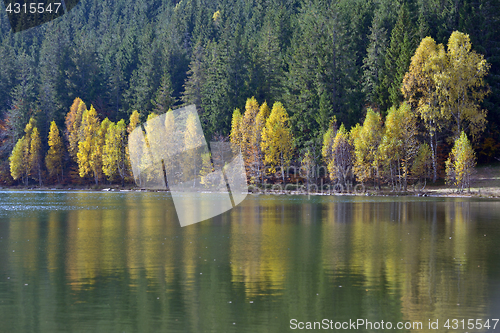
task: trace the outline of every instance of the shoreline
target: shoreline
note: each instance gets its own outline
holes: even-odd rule
[[[428,188],[422,191],[414,191],[412,190],[395,192],[388,189],[376,190],[368,190],[358,193],[340,193],[336,192],[330,193],[326,192],[309,192],[301,190],[289,190],[285,191],[261,190],[260,193],[248,192],[249,195],[272,195],[279,196],[296,195],[319,196],[367,196],[390,197],[459,197],[482,198],[500,198],[500,187],[471,187],[470,191],[458,192],[456,189],[439,186]],[[137,188],[136,186],[110,186],[102,185],[96,186],[52,186],[24,186],[19,185],[15,186],[0,186],[0,191],[7,191],[11,190],[16,191],[81,191],[104,192],[165,192],[170,193],[170,190]],[[196,193],[211,193],[209,192],[199,191]]]

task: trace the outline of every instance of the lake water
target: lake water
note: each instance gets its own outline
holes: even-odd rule
[[[393,332],[457,332],[500,331],[500,323],[493,331],[493,326],[500,315],[500,201],[457,198],[290,196],[250,196],[233,210],[207,221],[181,228],[170,197],[165,193],[127,192],[36,192],[0,191],[0,332],[287,332],[311,322],[328,323],[333,328],[360,320],[356,332],[384,331],[377,325],[391,323]],[[418,324],[407,330],[394,327],[400,322],[407,327]],[[429,330],[429,322],[437,323],[437,329]],[[477,329],[486,323],[491,329]],[[467,326],[473,318],[474,330]]]

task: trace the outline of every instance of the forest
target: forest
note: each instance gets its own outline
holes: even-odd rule
[[[21,33],[12,33],[6,16],[0,16],[0,184],[102,183],[132,181],[127,166],[126,151],[115,147],[125,146],[127,130],[151,117],[185,105],[196,104],[207,141],[229,140],[244,153],[248,165],[257,163],[259,170],[269,169],[272,174],[260,175],[270,181],[283,181],[287,165],[328,165],[326,174],[333,181],[345,182],[349,176],[360,182],[386,183],[406,188],[409,178],[446,179],[463,188],[469,184],[460,175],[461,170],[469,170],[476,156],[479,163],[491,163],[499,157],[500,141],[500,4],[493,0],[461,0],[373,1],[351,0],[325,1],[311,0],[227,1],[187,0],[177,1],[102,1],[82,0],[73,10],[54,21]],[[240,120],[246,130],[261,128],[252,135],[239,132]],[[257,121],[263,104],[269,109],[264,120]],[[347,164],[339,164],[341,152],[347,152]],[[11,168],[16,160],[21,169]]]

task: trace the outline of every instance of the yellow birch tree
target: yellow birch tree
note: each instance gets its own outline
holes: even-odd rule
[[[262,132],[262,138],[261,147],[264,154],[264,159],[266,164],[270,165],[272,174],[276,172],[276,166],[280,166],[281,176],[284,183],[285,180],[285,169],[290,163],[294,147],[294,141],[292,131],[290,127],[288,114],[283,106],[281,102],[275,102],[272,108],[271,113]]]
[[[382,138],[381,116],[370,108],[369,108],[362,126],[358,125],[353,129],[352,134],[354,149],[355,160],[354,165],[354,172],[358,180],[363,183],[370,179],[374,179],[374,183],[377,176],[379,159],[377,159],[378,147]]]

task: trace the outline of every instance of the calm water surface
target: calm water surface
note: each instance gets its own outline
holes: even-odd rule
[[[400,331],[426,332],[429,320],[439,320],[439,332],[449,331],[443,326],[447,319],[486,320],[500,317],[500,201],[460,198],[309,197],[303,196],[250,196],[237,208],[211,220],[180,228],[170,195],[162,193],[123,192],[0,192],[0,332],[290,332],[290,319],[309,323],[326,319],[340,322],[361,319],[373,322],[423,322],[423,328]],[[486,331],[459,328],[453,332]],[[359,331],[376,331],[360,327]]]

